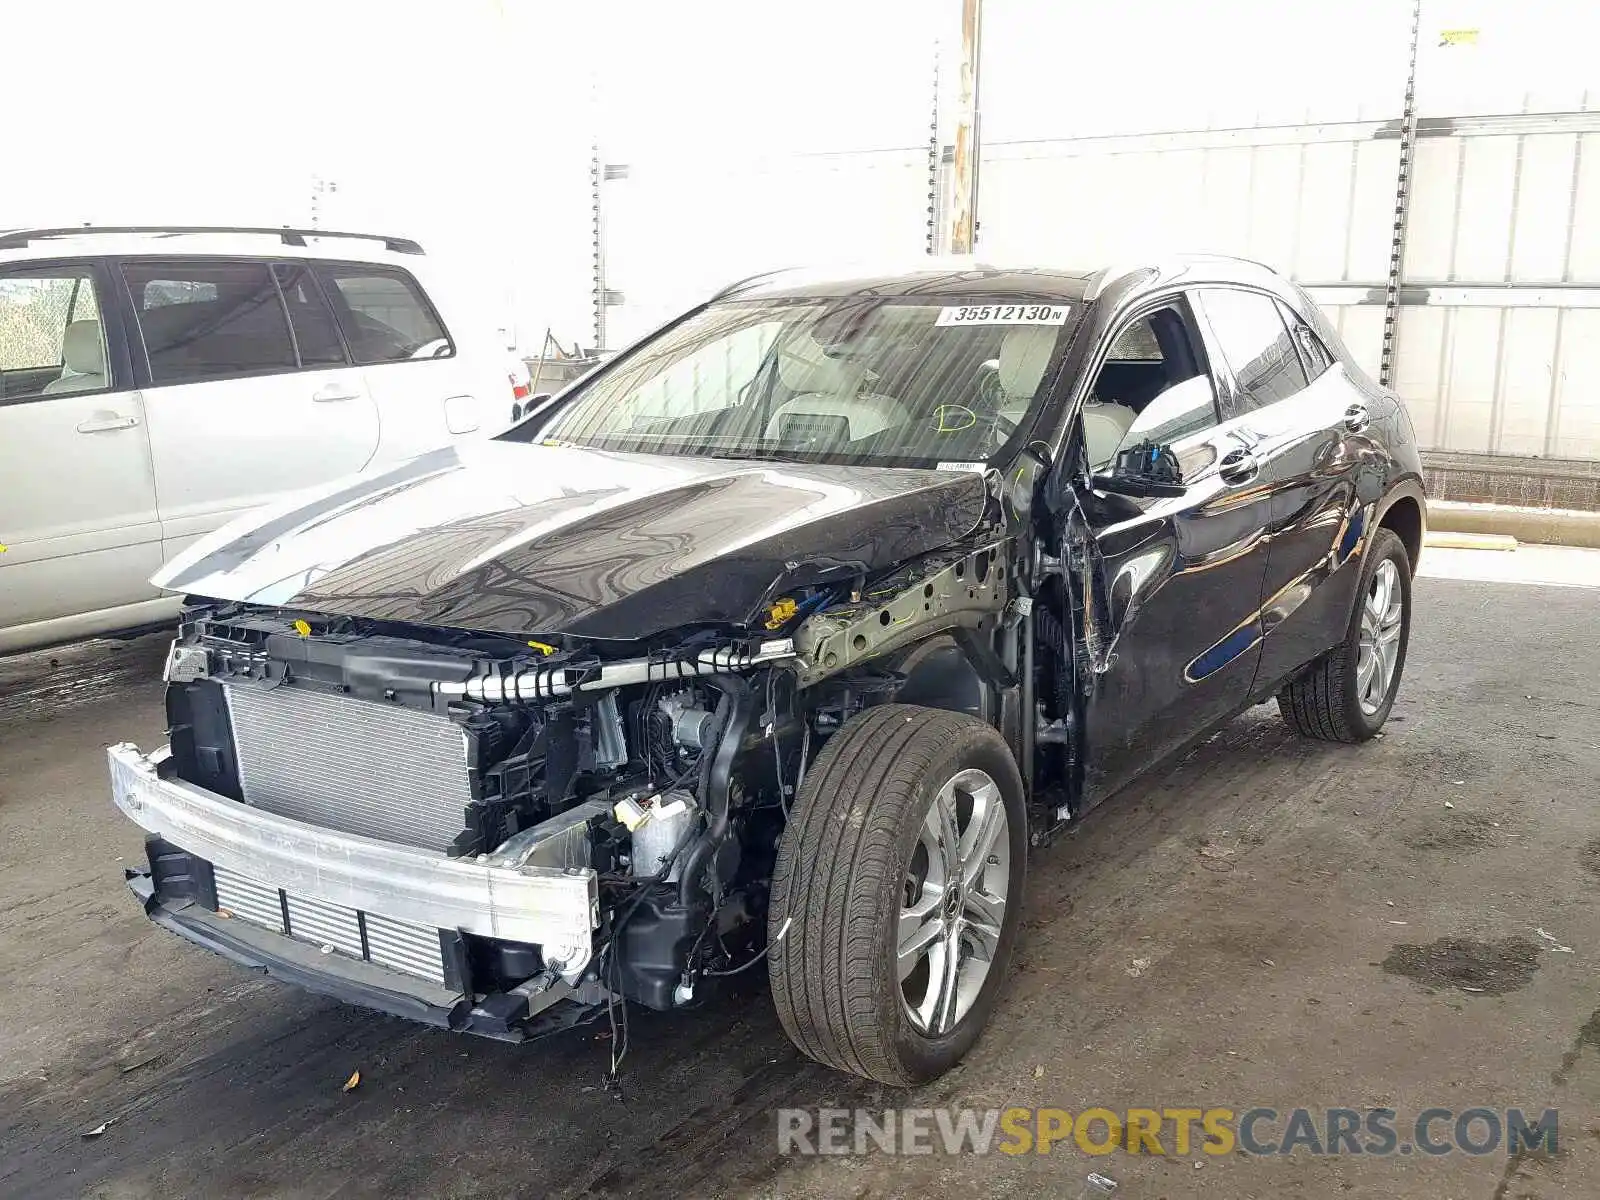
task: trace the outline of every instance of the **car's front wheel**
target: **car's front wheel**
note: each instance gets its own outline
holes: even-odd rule
[[[1354,610],[1343,642],[1280,691],[1278,701],[1283,718],[1302,735],[1325,740],[1353,743],[1370,739],[1386,722],[1398,689],[1406,658],[1411,610],[1411,568],[1405,546],[1391,530],[1381,528],[1376,530],[1364,557],[1362,574]]]
[[[820,1062],[882,1083],[904,1085],[928,1080],[955,1066],[973,1045],[994,1007],[1016,934],[1026,857],[1026,811],[1020,774],[1005,741],[987,724],[967,715],[893,703],[868,709],[834,734],[807,773],[783,838],[774,872],[769,934],[772,992],[780,1020],[797,1047]]]

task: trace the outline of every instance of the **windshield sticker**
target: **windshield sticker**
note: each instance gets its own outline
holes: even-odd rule
[[[975,325],[1064,325],[1070,314],[1070,306],[1034,304],[987,304],[983,305],[949,306],[942,308],[936,321],[936,326]]]

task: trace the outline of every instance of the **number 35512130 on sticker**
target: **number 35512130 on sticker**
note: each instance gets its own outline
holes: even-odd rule
[[[1070,314],[1070,305],[996,303],[992,304],[949,306],[942,308],[936,321],[936,326],[1033,324],[1042,325],[1063,325]]]

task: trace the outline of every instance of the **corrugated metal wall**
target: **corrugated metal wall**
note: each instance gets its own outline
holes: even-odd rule
[[[1459,121],[1455,131],[1419,142],[1416,197],[1429,219],[1413,222],[1403,265],[1411,302],[1402,311],[1396,385],[1406,396],[1425,442],[1440,449],[1600,459],[1600,114],[1579,112],[1526,121],[1523,132],[1505,132],[1517,123],[1497,120],[1477,128]]]
[[[1204,7],[1135,0],[1110,8],[986,0],[979,218],[979,253],[1095,263],[1188,249],[1241,254],[1270,263],[1311,287],[1365,367],[1379,374],[1413,8],[1403,0],[1350,0],[1331,18],[1325,5],[1286,6],[1273,0],[1222,0]],[[1393,382],[1406,398],[1429,449],[1600,459],[1600,61],[1591,53],[1600,13],[1591,0],[1423,0],[1416,78],[1416,132]],[[738,276],[793,263],[918,253],[927,239],[933,38],[945,38],[945,112],[953,78],[951,16],[958,7],[896,4],[848,38],[758,60],[759,88],[716,88],[778,109],[794,128],[768,139],[752,124],[744,151],[696,133],[681,99],[669,101],[641,135],[636,107],[614,113],[600,188],[604,341],[614,348]],[[874,10],[827,0],[812,31],[834,17]],[[806,140],[805,152],[770,152]]]
[[[1009,84],[999,101],[985,100],[980,244],[985,252],[1095,259],[1135,256],[1148,247],[1214,250],[1263,260],[1312,288],[1363,365],[1378,375],[1395,204],[1411,16],[1409,4],[1353,5],[1331,23],[1320,5],[1293,9],[1241,0],[1184,27],[1177,54],[1191,69],[1167,74],[1154,95],[1139,87],[1147,69],[1124,77],[1153,133],[1100,132],[1115,117],[1051,106]],[[1517,8],[1432,0],[1423,4],[1416,91],[1419,122],[1403,259],[1394,384],[1405,397],[1429,449],[1600,459],[1600,68],[1579,47],[1597,20],[1591,3],[1540,0]],[[1053,44],[1021,0],[997,0],[984,59],[1044,63]],[[1171,6],[1144,0],[1097,21],[1096,38],[1124,45],[1163,27]],[[1224,92],[1220,108],[1203,64],[1230,64],[1259,88],[1254,99]],[[1054,125],[1056,136],[996,136],[1016,125],[1029,135]],[[1116,80],[1090,93],[1115,97]]]

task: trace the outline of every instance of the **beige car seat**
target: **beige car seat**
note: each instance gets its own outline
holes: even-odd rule
[[[786,388],[795,394],[774,411],[764,435],[769,440],[782,440],[793,418],[844,418],[849,440],[858,440],[910,419],[908,411],[894,398],[861,390],[868,372],[862,365],[826,356],[821,346],[808,337],[782,349],[778,359],[778,376]]]
[[[59,394],[103,389],[107,385],[105,357],[100,322],[92,319],[71,321],[65,328],[63,346],[63,371],[59,378],[45,385],[43,394]]]

